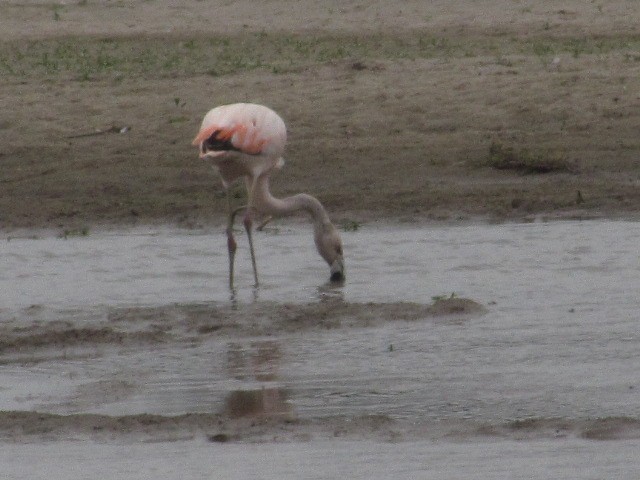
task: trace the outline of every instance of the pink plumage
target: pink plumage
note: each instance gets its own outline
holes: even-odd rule
[[[286,127],[281,117],[272,110],[265,106],[254,104],[239,103],[216,107],[209,111],[204,118],[199,132],[192,144],[207,147],[208,139],[212,148],[206,149],[214,154],[232,150],[236,150],[249,155],[259,155],[278,158],[282,156],[286,141]]]
[[[281,117],[270,108],[257,104],[238,103],[215,107],[205,115],[199,132],[193,141],[193,145],[199,146],[201,159],[212,160],[217,167],[226,186],[243,177],[255,179],[260,175],[283,165],[284,161],[282,157],[286,141],[286,126]]]

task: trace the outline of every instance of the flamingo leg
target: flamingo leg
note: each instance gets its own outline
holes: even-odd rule
[[[251,190],[249,190],[249,201],[248,205],[241,206],[234,209],[232,205],[231,196],[229,189],[227,189],[227,201],[229,213],[226,234],[227,232],[227,240],[229,256],[229,286],[232,291],[233,289],[235,254],[237,247],[237,243],[233,235],[233,227],[235,222],[235,218],[238,213],[244,210],[245,212],[243,222],[248,238],[254,277],[256,287],[259,285],[255,252],[253,241],[252,233],[254,210],[251,206]],[[252,183],[247,179],[248,186]]]
[[[252,234],[253,218],[253,214],[252,209],[248,206],[240,206],[232,210],[230,198],[228,199],[230,214],[227,228],[228,244],[229,248],[230,272],[229,282],[231,290],[233,287],[233,283],[234,261],[235,253],[237,246],[236,242],[233,236],[233,227],[236,215],[245,209],[245,214],[243,219],[243,223],[246,230],[249,243],[252,265],[254,274],[255,286],[259,285],[258,279],[257,266]]]
[[[233,235],[233,225],[234,221],[235,213],[232,208],[231,197],[229,189],[227,189],[226,193],[229,213],[228,217],[228,221],[226,230],[229,261],[229,288],[233,291],[234,267],[235,253],[237,249],[237,243]]]
[[[255,284],[256,288],[259,285],[255,253],[252,236],[253,214],[251,207],[247,207],[243,221],[247,233],[249,244],[252,264],[254,275]]]

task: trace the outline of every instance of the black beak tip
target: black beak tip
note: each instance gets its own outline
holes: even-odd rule
[[[330,281],[333,283],[338,283],[343,282],[345,281],[345,277],[343,273],[339,271],[338,271],[331,274]]]

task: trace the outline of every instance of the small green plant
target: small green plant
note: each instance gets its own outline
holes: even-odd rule
[[[344,221],[343,221],[341,226],[342,226],[343,231],[348,232],[353,232],[357,231],[361,227],[361,223],[355,220],[346,220]]]
[[[544,41],[535,41],[532,46],[533,53],[537,56],[544,61],[545,58],[553,54],[554,50],[553,46],[548,43]]]
[[[190,119],[189,118],[183,115],[184,116],[170,117],[168,121],[169,124],[177,124],[186,122]]]
[[[498,56],[496,59],[495,63],[500,66],[507,67],[513,67],[513,63],[511,60],[506,57],[502,56]]]
[[[556,172],[573,172],[575,167],[565,156],[555,153],[543,153],[545,152],[532,153],[525,149],[517,151],[512,147],[508,147],[494,141],[490,146],[488,159],[486,163],[489,167],[499,170],[511,170],[526,174],[540,174]]]
[[[44,52],[41,57],[39,64],[40,66],[44,67],[45,71],[49,74],[56,73],[59,69],[59,64],[56,60],[52,59],[48,52]]]
[[[589,46],[584,39],[571,39],[568,46],[574,58],[579,58],[581,54],[586,53],[593,53],[589,51]]]
[[[59,238],[67,239],[71,237],[85,237],[89,235],[89,228],[86,226],[83,227],[75,229],[65,229],[59,236]]]
[[[453,292],[449,295],[445,294],[433,296],[431,298],[434,303],[447,300],[453,299],[457,297],[457,293]]]

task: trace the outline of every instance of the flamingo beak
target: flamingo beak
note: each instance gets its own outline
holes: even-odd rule
[[[331,282],[343,282],[345,279],[344,265],[344,261],[342,257],[340,257],[331,264],[330,269],[331,274],[330,279]]]

